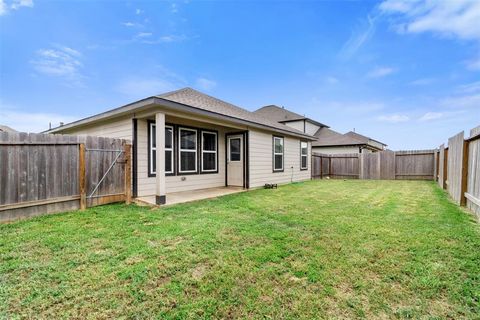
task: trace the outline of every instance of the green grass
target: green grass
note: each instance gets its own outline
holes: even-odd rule
[[[159,209],[120,205],[96,207],[83,212],[73,212],[43,217],[0,226],[0,318],[238,318],[308,319],[317,318],[462,318],[469,319],[480,318],[480,228],[467,213],[450,202],[444,192],[430,182],[392,181],[325,180],[293,184],[274,190],[259,190]]]

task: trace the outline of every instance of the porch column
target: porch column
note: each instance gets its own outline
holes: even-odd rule
[[[155,118],[156,122],[156,205],[166,204],[166,193],[165,170],[165,114],[161,113],[157,113]]]

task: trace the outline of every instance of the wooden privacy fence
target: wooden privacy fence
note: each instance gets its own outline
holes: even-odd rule
[[[471,210],[480,220],[480,125],[470,131],[470,136],[465,139],[463,131],[448,139],[448,147],[442,144],[437,151],[438,167],[436,174],[436,179],[440,187],[446,190],[457,204],[465,206]]]
[[[131,147],[126,140],[98,137],[84,136],[56,135],[0,132],[0,222],[9,221],[44,214],[85,208],[113,202],[126,201],[128,204],[131,200],[131,178],[130,171]]]
[[[407,179],[424,180],[433,180],[435,175],[435,150],[416,150],[412,151],[385,151],[373,153],[335,154],[329,155],[316,153],[312,154],[312,178],[323,178],[325,177],[334,178],[367,179],[376,179],[403,180]]]

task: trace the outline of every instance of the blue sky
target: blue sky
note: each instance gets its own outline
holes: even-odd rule
[[[431,148],[437,146],[456,133],[480,125],[480,1],[355,1],[287,2],[264,1],[208,2],[202,1],[160,2],[0,0],[0,123],[25,131],[38,131],[48,128],[48,122],[70,121],[107,110],[154,94],[189,86],[250,110],[269,104],[280,105],[329,125],[338,132],[353,130],[387,143],[391,149]]]

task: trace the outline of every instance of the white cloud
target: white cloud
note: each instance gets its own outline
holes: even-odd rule
[[[440,106],[451,108],[463,109],[466,108],[480,108],[480,93],[476,94],[466,95],[461,95],[444,98],[445,99],[440,100]]]
[[[393,73],[397,70],[394,69],[389,67],[376,67],[367,74],[367,77],[370,78],[377,78],[384,77]]]
[[[80,85],[83,77],[80,73],[80,69],[83,65],[80,61],[81,56],[82,56],[80,52],[69,47],[56,45],[54,48],[48,49],[39,49],[36,54],[36,59],[30,61],[36,71],[45,75],[62,77],[69,80],[70,84]]]
[[[418,119],[421,121],[429,121],[439,119],[443,117],[444,115],[443,113],[439,112],[428,112],[423,115],[423,116]]]
[[[14,0],[11,5],[11,8],[15,10],[19,9],[21,7],[30,7],[30,8],[34,6],[33,0]]]
[[[10,9],[13,10],[17,10],[21,8],[22,7],[27,7],[32,8],[34,5],[33,0],[15,0],[11,1],[8,3],[4,0],[0,0],[0,16],[3,15],[7,14]]]
[[[338,78],[332,76],[328,76],[325,80],[328,84],[337,84],[339,82]]]
[[[350,37],[345,43],[342,48],[339,54],[340,58],[348,59],[352,57],[374,34],[375,30],[376,17],[372,17],[368,16],[366,21],[358,29],[353,31]]]
[[[51,122],[53,128],[54,126],[58,126],[60,122],[68,123],[77,120],[78,117],[57,114],[55,113],[37,113],[29,111],[22,111],[18,109],[3,105],[0,105],[0,118],[3,124],[9,126],[18,131],[25,132],[32,132],[37,133],[48,129]]]
[[[208,91],[216,87],[217,83],[215,81],[204,78],[198,78],[196,81],[196,86],[201,89],[204,90]]]
[[[450,37],[457,37],[463,39],[480,40],[480,1],[476,0],[435,1],[388,0],[381,3],[379,7],[382,12],[395,15],[399,18],[398,25],[402,31],[410,33],[433,32],[440,35]]]
[[[139,15],[144,13],[144,11],[140,9],[136,9],[135,11],[136,15]]]
[[[147,32],[141,32],[136,35],[139,38],[143,38],[150,37],[154,34],[153,33]]]
[[[184,35],[164,35],[166,36],[162,36],[155,39],[142,39],[141,42],[147,44],[153,44],[151,45],[167,43],[179,42],[183,41],[188,38]]]
[[[431,84],[435,82],[437,80],[434,78],[421,78],[410,82],[409,84],[411,85],[418,86],[423,86]]]
[[[390,115],[384,115],[377,117],[377,120],[385,122],[396,123],[405,122],[410,120],[410,119],[407,115],[397,114],[392,114]]]
[[[130,27],[134,27],[138,24],[131,22],[125,22],[121,24],[125,25],[123,26]]]
[[[480,92],[480,81],[475,82],[471,83],[470,83],[458,86],[457,85],[456,92],[465,93],[469,93]]]
[[[172,3],[170,7],[170,12],[174,14],[178,12],[178,8],[177,4],[173,3]]]
[[[480,70],[480,57],[476,57],[476,58],[466,61],[467,69],[474,71],[476,71]],[[480,26],[479,27],[480,29]]]
[[[2,0],[0,0],[0,16],[6,14],[7,12],[7,7],[6,3]]]

